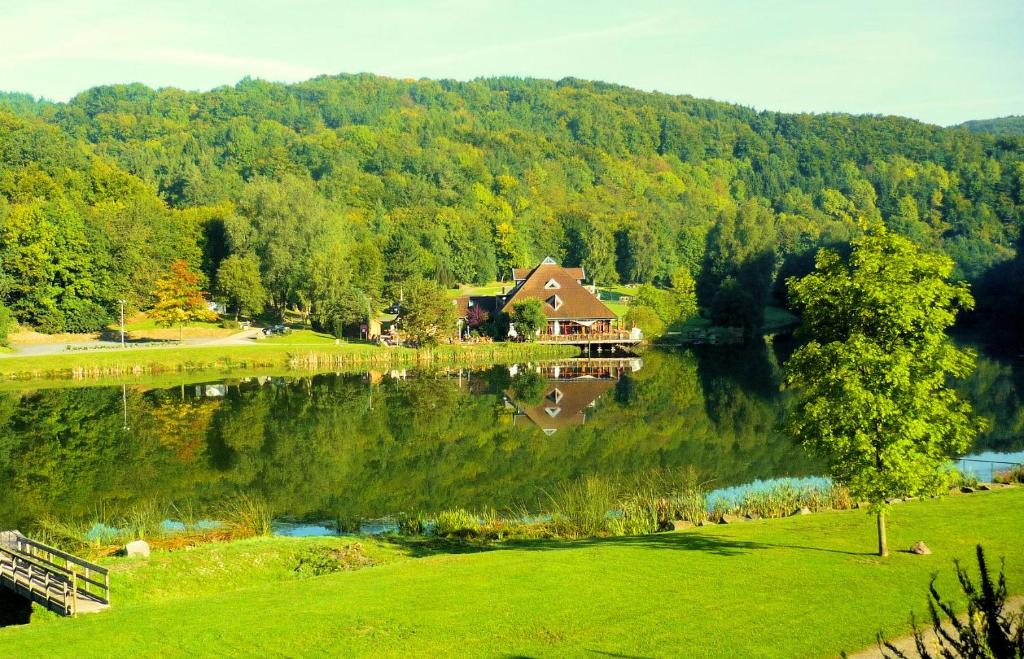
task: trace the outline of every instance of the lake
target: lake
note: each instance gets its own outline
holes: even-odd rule
[[[0,528],[29,529],[42,515],[79,522],[108,519],[146,501],[211,514],[222,501],[240,492],[266,497],[278,517],[295,523],[328,521],[342,530],[401,512],[432,512],[453,507],[534,509],[559,482],[588,475],[632,475],[654,470],[691,468],[719,489],[780,477],[813,477],[821,472],[815,459],[775,430],[783,408],[779,366],[789,346],[782,342],[748,348],[726,347],[672,351],[648,350],[638,359],[574,361],[472,370],[433,372],[398,371],[210,380],[156,388],[142,385],[47,388],[0,392]],[[1024,370],[1020,363],[983,355],[973,376],[959,386],[990,424],[970,452],[989,460],[1024,461]],[[962,463],[986,475],[990,462]]]

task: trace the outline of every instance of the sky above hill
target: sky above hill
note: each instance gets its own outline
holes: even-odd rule
[[[198,90],[234,83],[245,76],[292,82],[322,74],[369,72],[393,77],[469,79],[482,76],[511,75],[557,79],[568,76],[608,81],[642,89],[693,95],[771,110],[897,114],[945,125],[967,120],[1024,113],[1024,3],[1019,0],[954,1],[936,0],[862,0],[855,2],[780,0],[657,2],[642,0],[439,0],[435,2],[342,0],[0,0],[0,88],[62,100],[98,84],[133,82]]]

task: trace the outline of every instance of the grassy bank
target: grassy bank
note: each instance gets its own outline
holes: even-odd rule
[[[24,380],[36,378],[99,378],[124,375],[139,375],[216,369],[230,371],[267,368],[311,370],[350,366],[375,367],[430,365],[449,366],[496,363],[576,356],[579,352],[573,347],[524,344],[480,344],[441,346],[431,349],[414,350],[407,348],[382,347],[370,344],[344,343],[335,346],[332,342],[306,346],[284,342],[262,341],[252,345],[174,346],[88,352],[69,352],[50,355],[6,357],[0,360],[0,377],[4,380]]]
[[[1024,552],[1018,538],[1024,511],[1024,489],[1014,488],[974,495],[904,503],[892,511],[890,540],[897,549],[924,539],[935,553],[925,557],[898,551],[885,560],[869,554],[874,545],[873,519],[860,511],[842,511],[708,527],[649,536],[573,541],[538,541],[497,544],[492,551],[453,553],[463,546],[362,539],[358,550],[345,549],[345,571],[305,578],[296,558],[312,545],[328,545],[340,551],[354,540],[263,539],[199,547],[187,552],[156,552],[149,560],[105,559],[112,569],[114,607],[110,611],[73,620],[44,619],[25,627],[0,630],[0,651],[36,656],[206,655],[211,652],[233,656],[433,655],[491,655],[570,656],[597,654],[657,656],[830,656],[871,645],[878,629],[891,636],[906,633],[909,609],[922,613],[930,573],[939,571],[942,592],[956,595],[951,560],[958,556],[969,566],[974,544],[982,542],[992,557],[1006,556],[1009,588],[1018,594],[1024,590]]]

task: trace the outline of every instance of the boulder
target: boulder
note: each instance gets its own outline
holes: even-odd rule
[[[760,515],[756,513],[749,513],[744,517],[748,520],[756,520],[761,519],[761,515]]]
[[[975,491],[975,489],[971,487],[967,486],[964,486],[960,488],[960,492],[967,494],[976,492]]]
[[[903,502],[903,499],[902,499],[898,497],[892,497],[890,498],[886,498],[885,500],[886,504],[897,504]]]
[[[911,547],[910,552],[917,555],[929,555],[933,553],[931,551],[923,541],[918,541]]]
[[[977,490],[982,491],[989,491],[992,489],[989,484],[982,484],[978,485]]]
[[[717,520],[709,517],[701,521],[699,525],[702,526],[708,526],[715,525],[719,522]]]
[[[141,557],[148,558],[150,555],[150,546],[145,540],[137,540],[127,544],[125,547],[125,554],[129,557]]]
[[[740,520],[739,516],[727,514],[723,514],[718,522],[721,524],[727,524],[734,523]]]
[[[674,520],[671,522],[672,530],[679,531],[689,529],[694,527],[695,525],[691,522],[687,520]]]
[[[807,507],[806,506],[796,510],[793,514],[794,516],[799,515],[806,515],[811,514],[812,511]]]

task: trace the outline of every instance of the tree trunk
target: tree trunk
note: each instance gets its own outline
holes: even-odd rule
[[[878,552],[880,557],[885,557],[889,556],[885,522],[885,514],[883,511],[879,511],[877,516],[878,538]]]

